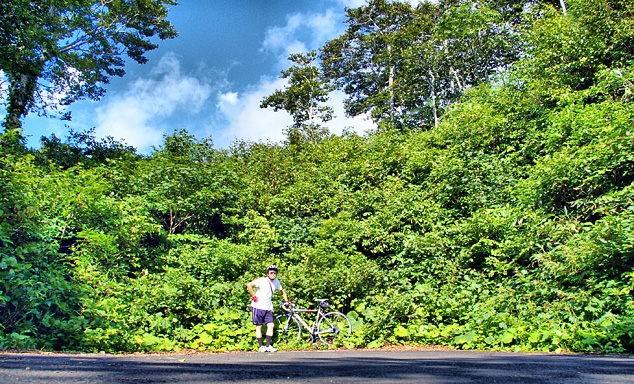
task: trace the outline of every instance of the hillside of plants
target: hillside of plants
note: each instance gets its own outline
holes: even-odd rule
[[[71,132],[66,138],[43,137],[40,149],[3,145],[0,160],[0,349],[127,352],[192,349],[204,351],[256,350],[245,285],[275,263],[280,269],[279,278],[291,301],[303,307],[314,307],[314,298],[329,298],[334,308],[348,315],[353,324],[353,336],[336,347],[355,348],[391,345],[441,345],[460,349],[634,353],[634,3],[629,0],[524,1],[520,0],[452,1],[412,5],[376,0],[348,11],[347,32],[313,53],[292,56],[288,86],[263,101],[263,106],[290,113],[296,124],[285,128],[289,140],[280,143],[237,141],[228,149],[216,149],[211,138],[198,138],[177,126],[149,156],[112,138],[97,139],[92,132]],[[350,115],[369,114],[379,128],[362,136],[350,130],[338,136],[328,133],[328,91],[342,89],[348,96],[345,109]]]

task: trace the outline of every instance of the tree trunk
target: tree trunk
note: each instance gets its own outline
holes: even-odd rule
[[[24,74],[18,74],[16,75],[9,75],[9,93],[7,109],[4,125],[5,133],[9,133],[22,135],[22,126],[21,119],[26,116],[33,102],[37,86],[37,77]]]
[[[389,106],[390,122],[394,125],[395,115],[395,105],[394,84],[395,70],[394,66],[390,62],[388,84],[390,96],[389,102]],[[392,49],[391,45],[388,45],[388,53],[390,61],[392,61]]]
[[[457,72],[452,65],[451,67],[450,65],[450,71],[453,75],[458,87],[458,89],[460,92],[464,91],[464,88],[462,83],[459,77]]]
[[[430,68],[429,72],[431,80],[431,95],[433,112],[434,122],[434,127],[438,127],[438,116],[436,102],[435,81],[435,77],[433,72]]]
[[[563,12],[564,16],[567,16],[567,10],[565,2],[565,0],[560,0],[560,2]]]

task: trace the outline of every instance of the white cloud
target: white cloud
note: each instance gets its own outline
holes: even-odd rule
[[[335,117],[334,119],[325,124],[329,127],[330,133],[337,134],[341,134],[344,129],[348,128],[357,133],[360,134],[373,130],[377,128],[376,124],[367,115],[363,115],[355,117],[345,117],[344,104],[346,96],[342,91],[334,91],[330,96],[329,105],[333,106]]]
[[[366,4],[366,0],[339,0],[339,3],[344,6],[350,8],[356,8],[362,6]]]
[[[288,56],[292,53],[306,52],[321,47],[326,41],[337,37],[343,33],[345,29],[343,9],[330,9],[323,13],[298,13],[288,16],[286,25],[267,28],[261,51],[276,55],[278,59],[278,65],[281,70],[289,68]],[[274,81],[263,78],[258,86],[240,97],[240,103],[229,109],[224,102],[219,103],[219,107],[231,121],[230,128],[226,133],[232,134],[236,137],[248,137],[260,140],[282,141],[285,137],[282,131],[292,124],[292,118],[283,111],[275,112],[260,109],[259,105],[262,98],[271,94],[277,89],[282,89],[286,83],[282,78]],[[345,128],[361,133],[377,128],[375,124],[364,116],[349,118],[345,116],[343,105],[345,94],[339,91],[332,94],[329,104],[335,109],[335,118],[325,124],[333,134],[341,134]],[[359,7],[367,2],[363,0],[342,0],[339,4],[349,7]],[[232,118],[229,113],[236,113]],[[225,135],[224,140],[231,138]]]
[[[367,0],[339,0],[339,3],[343,6],[350,8],[357,8],[363,6],[367,4]],[[419,5],[419,3],[428,1],[433,2],[438,1],[436,0],[398,0],[401,2],[405,3],[409,3],[414,7],[418,5]]]
[[[286,79],[279,79],[273,80],[263,77],[258,85],[241,95],[231,92],[219,96],[219,101],[217,105],[218,110],[228,122],[227,126],[219,132],[215,132],[214,141],[219,147],[226,147],[237,139],[244,139],[256,142],[264,141],[279,142],[285,140],[284,130],[294,123],[291,116],[283,111],[276,112],[271,109],[260,109],[260,103],[262,99],[279,89],[283,89],[286,83]],[[360,134],[376,128],[375,124],[364,116],[346,118],[343,108],[343,103],[345,96],[344,92],[337,91],[332,94],[328,104],[334,106],[336,118],[325,124],[333,134],[341,134],[344,129],[350,129]]]
[[[237,105],[238,101],[238,93],[236,92],[226,92],[228,93],[220,94],[219,97],[219,106],[222,110],[223,109],[227,106]]]
[[[297,14],[291,15],[287,17],[287,24],[282,27],[279,26],[269,27],[266,31],[265,39],[262,44],[262,49],[265,51],[276,51],[285,47],[291,41],[298,41],[294,36],[296,31],[304,24],[304,16],[298,13]]]
[[[241,95],[231,92],[220,95],[217,109],[227,122],[226,126],[214,134],[214,142],[220,147],[226,147],[237,139],[244,139],[255,142],[264,141],[278,142],[284,140],[283,130],[292,123],[292,118],[284,112],[274,112],[273,110],[260,108],[260,103],[263,98],[282,88],[285,83],[285,79],[272,80],[264,76],[257,85]]]
[[[192,76],[183,73],[178,58],[173,54],[168,54],[159,61],[147,78],[139,79],[130,84],[127,91],[103,100],[103,105],[97,108],[96,119],[96,134],[101,137],[108,135],[121,139],[145,153],[152,145],[161,145],[163,133],[176,127],[167,125],[180,113],[184,116],[195,114],[209,102],[213,91],[210,85]],[[260,108],[260,100],[285,86],[285,80],[263,76],[258,83],[242,92],[227,90],[228,83],[215,84],[214,89],[225,88],[216,95],[216,113],[206,131],[212,135],[216,147],[225,148],[237,139],[279,142],[285,139],[284,130],[294,122],[286,112]],[[345,29],[342,9],[332,9],[322,13],[299,13],[287,16],[286,25],[268,28],[260,51],[276,55],[279,61],[277,70],[289,68],[287,57],[292,53],[306,52],[319,47],[326,41],[340,35]],[[350,119],[345,117],[343,109],[344,93],[335,92],[330,103],[335,109],[336,118],[326,124],[332,133],[339,134],[346,128],[362,133],[376,126],[370,121],[361,117]],[[350,7],[361,6],[365,1],[346,0],[341,3]]]
[[[261,50],[276,55],[281,69],[285,69],[289,66],[287,59],[290,54],[306,52],[313,49],[316,49],[323,45],[325,41],[336,37],[343,33],[345,26],[342,22],[343,18],[343,13],[330,9],[325,12],[320,14],[308,14],[298,13],[288,16],[286,25],[271,27],[267,29]]]
[[[436,3],[439,1],[437,0],[406,0],[401,2],[412,4],[412,7],[416,7],[417,6],[421,3],[429,2],[432,3]]]
[[[340,36],[348,26],[344,24],[345,16],[342,7],[355,8],[368,4],[366,0],[339,0],[340,7],[329,9],[322,13],[297,13],[287,16],[287,25],[270,27],[266,30],[265,39],[262,44],[261,51],[274,54],[278,59],[279,70],[288,68],[288,56],[293,53],[300,53],[319,48],[327,41]],[[423,1],[438,1],[436,0],[402,0],[402,2],[409,3],[414,7]]]
[[[326,41],[337,37],[345,31],[345,26],[343,23],[343,14],[339,11],[329,10],[322,14],[317,14],[307,15],[308,20],[307,24],[311,29],[313,36],[311,44],[314,47],[319,47]]]
[[[211,86],[196,78],[182,73],[179,59],[173,54],[167,54],[161,58],[157,65],[151,71],[148,78],[141,78],[130,84],[127,91],[117,94],[102,101],[103,104],[96,109],[96,133],[98,137],[112,136],[116,139],[123,139],[127,144],[131,145],[144,152],[152,146],[162,143],[162,135],[164,131],[173,129],[173,127],[165,129],[166,120],[178,113],[187,114],[194,114],[200,110],[211,95]]]
[[[8,78],[5,73],[4,71],[0,70],[0,113],[4,114],[6,112],[4,104],[6,103],[8,98],[9,84]]]

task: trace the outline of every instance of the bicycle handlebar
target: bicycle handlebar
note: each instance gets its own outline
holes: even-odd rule
[[[286,311],[289,312],[290,312],[290,310],[288,306],[290,303],[290,307],[295,307],[295,304],[290,302],[282,302],[281,304],[281,308]]]

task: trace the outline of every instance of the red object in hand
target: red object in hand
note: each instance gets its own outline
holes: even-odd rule
[[[252,299],[253,302],[257,302],[258,300],[256,296],[253,296]]]

